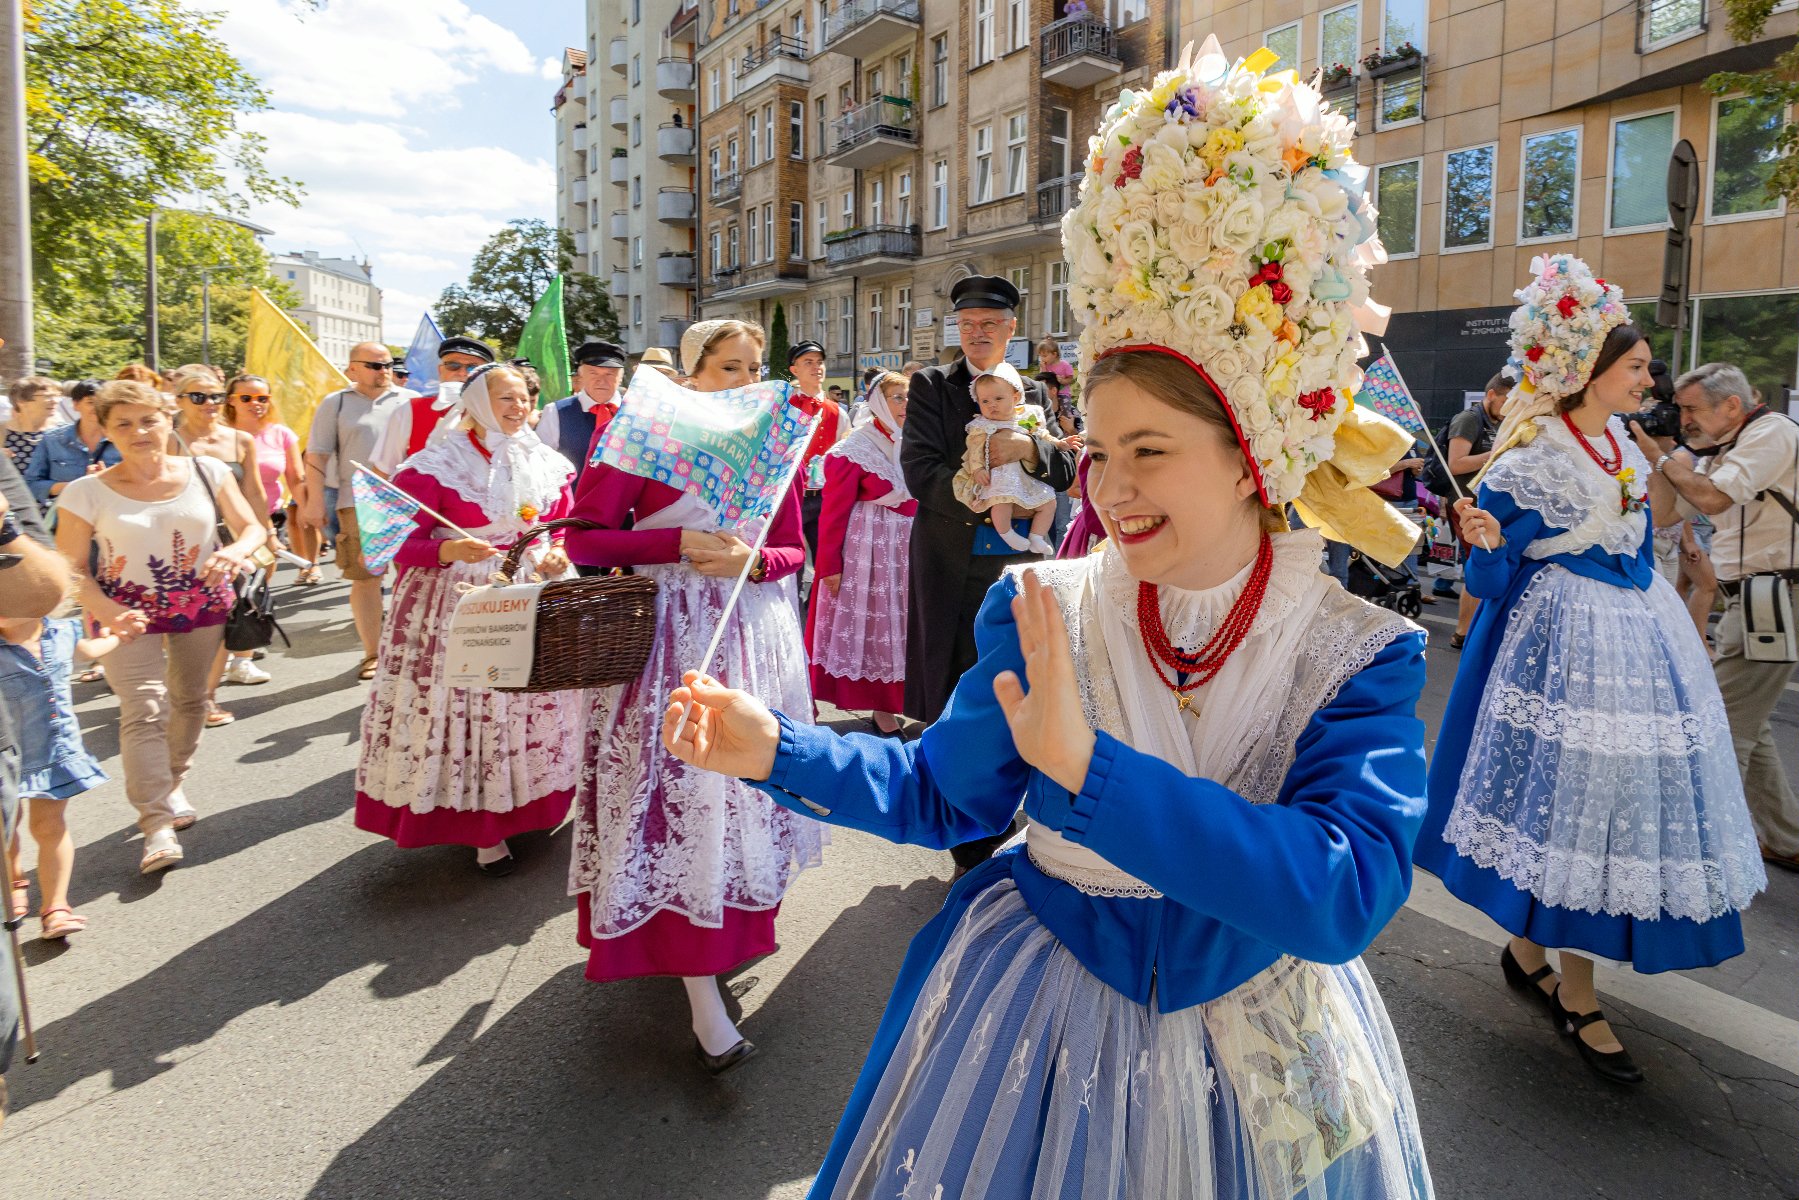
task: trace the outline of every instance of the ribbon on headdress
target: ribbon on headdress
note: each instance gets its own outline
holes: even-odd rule
[[[1329,539],[1346,543],[1389,567],[1398,567],[1414,549],[1421,530],[1370,489],[1390,476],[1396,463],[1411,451],[1414,438],[1394,421],[1354,404],[1345,413],[1335,433],[1335,448],[1330,458],[1309,473],[1299,497],[1292,502],[1301,519]]]

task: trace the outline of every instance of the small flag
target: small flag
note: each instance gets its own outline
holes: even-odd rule
[[[680,489],[706,503],[726,525],[772,515],[809,439],[814,421],[791,403],[798,390],[785,381],[766,381],[722,392],[698,393],[673,383],[658,370],[637,370],[591,460]]]
[[[557,274],[533,307],[518,341],[516,354],[530,361],[541,382],[540,405],[554,402],[572,394],[570,379],[569,349],[563,307],[563,278]]]
[[[413,340],[404,357],[404,364],[410,373],[406,386],[423,394],[435,392],[438,387],[438,349],[444,337],[429,311],[422,314]]]
[[[260,289],[252,289],[245,355],[245,371],[268,381],[280,420],[297,433],[304,448],[318,401],[330,392],[351,386],[341,370],[329,361],[298,324]]]
[[[1414,400],[1389,355],[1384,353],[1365,369],[1362,387],[1355,395],[1355,402],[1391,420],[1415,436],[1426,432],[1426,425]]]
[[[358,466],[353,470],[352,491],[364,566],[370,573],[380,573],[390,565],[402,544],[416,528],[415,519],[422,506],[399,489],[383,481],[365,468]]]

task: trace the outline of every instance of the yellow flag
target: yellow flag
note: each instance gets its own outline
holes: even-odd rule
[[[245,373],[261,376],[268,382],[281,420],[298,435],[303,449],[307,440],[314,411],[325,394],[350,386],[350,381],[313,343],[304,329],[271,301],[261,289],[253,289],[245,357]]]

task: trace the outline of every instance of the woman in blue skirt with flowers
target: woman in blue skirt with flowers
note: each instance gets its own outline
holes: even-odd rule
[[[1594,957],[1626,963],[1644,973],[1713,965],[1743,952],[1740,912],[1765,882],[1721,699],[1704,646],[1674,589],[1656,572],[1646,493],[1651,467],[1616,417],[1639,410],[1651,385],[1649,345],[1630,323],[1621,293],[1570,255],[1539,258],[1511,321],[1513,354],[1521,369],[1476,500],[1459,500],[1462,529],[1471,546],[1466,586],[1483,600],[1462,658],[1430,770],[1430,810],[1415,850],[1416,861],[1514,935],[1501,957],[1507,981],[1542,1004],[1594,1071],[1615,1083],[1639,1083],[1644,1076],[1603,1019],[1593,987]],[[1547,960],[1546,948],[1559,948],[1560,977]]]

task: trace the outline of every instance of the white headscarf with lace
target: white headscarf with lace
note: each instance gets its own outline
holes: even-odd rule
[[[413,469],[434,477],[480,507],[492,524],[483,536],[516,535],[531,527],[557,501],[565,484],[573,475],[573,468],[565,457],[541,441],[528,423],[516,434],[505,433],[494,411],[490,386],[497,372],[517,373],[511,368],[498,364],[478,368],[459,390],[448,384],[440,392],[440,402],[447,397],[446,413],[426,447],[400,464],[400,470]],[[475,438],[488,453],[476,448]]]

